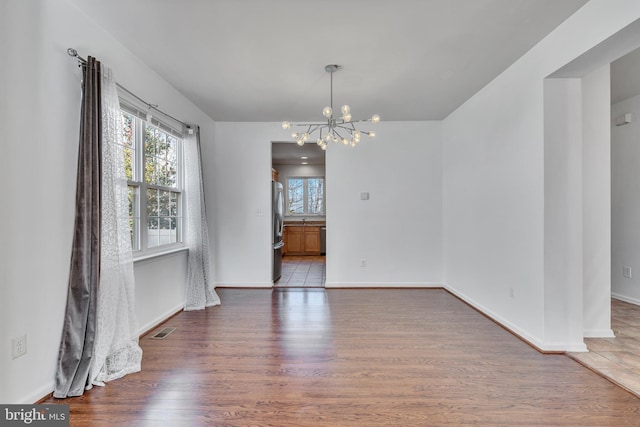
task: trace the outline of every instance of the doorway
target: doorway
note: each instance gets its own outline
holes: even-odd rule
[[[283,237],[284,242],[281,274],[280,278],[274,281],[274,287],[323,287],[326,280],[326,220],[325,151],[315,144],[307,144],[300,146],[292,142],[272,142],[272,181],[277,181],[282,185],[284,198]]]
[[[621,57],[619,53],[633,45],[637,47],[640,42],[637,36],[640,20],[631,25],[576,60],[574,64],[590,65],[579,73],[568,64],[565,77],[581,77],[583,112],[582,158],[584,242],[581,248],[583,260],[583,336],[589,353],[568,353],[575,359],[640,396],[640,379],[636,368],[640,362],[636,349],[640,346],[637,328],[640,324],[640,295],[632,271],[633,263],[640,264],[637,250],[640,246],[634,232],[640,225],[635,198],[640,177],[637,171],[640,163],[640,153],[637,149],[637,137],[640,133],[634,122],[640,112],[640,81],[636,77],[640,68],[640,50],[632,51]],[[593,245],[596,220],[606,239],[601,239],[601,244]],[[592,179],[594,171],[600,174],[597,180]],[[596,84],[599,95],[594,96]],[[593,197],[602,193],[607,197]]]

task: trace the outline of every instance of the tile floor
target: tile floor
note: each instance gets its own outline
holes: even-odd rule
[[[275,287],[323,287],[326,279],[326,256],[284,256],[282,266],[282,274],[280,279],[275,283]]]
[[[597,372],[636,395],[640,398],[640,306],[617,300],[612,298],[611,309],[612,314],[611,325],[616,338],[586,338],[585,343],[589,351],[588,353],[567,353],[568,356]]]

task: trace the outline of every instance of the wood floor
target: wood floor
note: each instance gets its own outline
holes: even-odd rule
[[[640,306],[617,300],[612,298],[611,305],[611,326],[614,332],[615,338],[589,338],[585,340],[589,353],[569,353],[569,356],[575,359],[635,394],[640,397]]]
[[[543,355],[443,290],[325,289],[218,289],[223,305],[204,310],[179,313],[157,329],[176,327],[163,341],[142,337],[143,371],[88,391],[83,397],[48,402],[70,403],[72,426],[527,426],[640,426],[640,399],[564,355]]]

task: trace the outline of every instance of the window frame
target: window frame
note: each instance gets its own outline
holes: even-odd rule
[[[286,211],[285,215],[291,217],[315,216],[320,217],[326,215],[326,181],[325,176],[317,176],[288,176],[286,180]],[[290,187],[289,182],[293,179],[299,179],[303,181],[303,213],[290,213],[289,209],[290,203]],[[309,180],[314,179],[322,179],[322,210],[318,213],[313,213],[309,212],[308,200],[309,196]]]
[[[129,217],[135,225],[137,221],[137,229],[132,230],[132,250],[134,261],[187,249],[184,241],[186,221],[185,215],[184,162],[184,135],[173,128],[154,117],[149,120],[134,106],[130,105],[121,99],[121,109],[123,114],[127,114],[133,118],[132,127],[132,147],[134,151],[132,163],[132,178],[127,180],[128,187],[135,189],[133,205],[133,217]],[[174,187],[147,182],[144,175],[146,158],[145,154],[145,130],[148,125],[176,138],[176,186]],[[149,247],[148,224],[149,223],[147,194],[149,189],[177,193],[176,228],[176,242]]]

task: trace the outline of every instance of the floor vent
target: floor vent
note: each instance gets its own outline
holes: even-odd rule
[[[172,328],[168,327],[163,329],[151,337],[151,339],[163,339],[165,338],[177,328]]]

